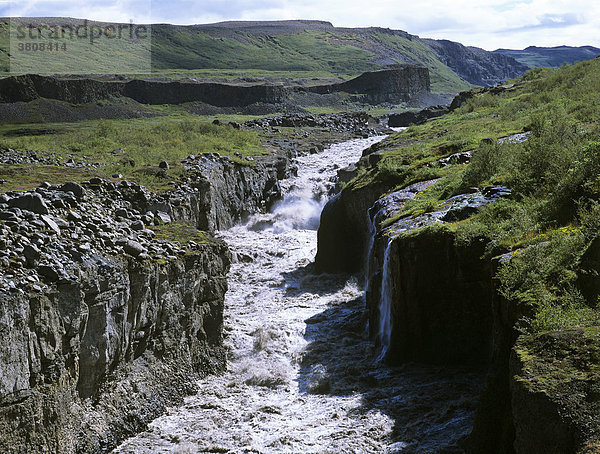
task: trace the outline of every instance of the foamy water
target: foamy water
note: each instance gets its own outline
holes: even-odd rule
[[[227,371],[219,376],[211,376],[199,381],[199,392],[152,423],[147,431],[124,442],[114,453],[342,453],[433,452],[452,445],[469,431],[473,416],[474,402],[482,376],[468,371],[416,366],[393,368],[377,362],[377,352],[368,337],[362,285],[357,278],[338,275],[312,275],[307,268],[316,254],[316,232],[322,207],[333,184],[330,180],[338,168],[357,161],[364,149],[381,138],[355,140],[332,146],[322,153],[298,158],[299,176],[282,182],[287,196],[267,215],[254,216],[246,225],[235,227],[220,234],[234,253],[235,261],[230,272],[225,315],[225,341],[230,351]]]

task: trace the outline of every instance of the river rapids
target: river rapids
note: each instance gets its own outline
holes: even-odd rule
[[[459,445],[472,427],[476,400],[481,388],[482,374],[476,371],[409,364],[399,367],[391,367],[377,360],[379,351],[368,338],[367,319],[361,279],[341,275],[315,275],[310,272],[317,245],[316,236],[320,214],[333,185],[331,180],[337,169],[357,161],[364,149],[383,137],[374,137],[335,144],[321,153],[297,158],[298,176],[281,182],[286,196],[267,214],[254,216],[247,222],[219,234],[231,247],[233,258],[225,304],[225,342],[229,350],[227,371],[219,376],[209,376],[199,382],[199,392],[151,423],[147,431],[125,441],[113,453],[390,453],[461,452]]]

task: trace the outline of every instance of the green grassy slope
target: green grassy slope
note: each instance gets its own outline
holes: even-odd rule
[[[380,147],[384,158],[365,170],[343,190],[351,191],[376,182],[384,182],[389,187],[400,188],[417,181],[441,178],[437,183],[408,203],[396,219],[414,216],[434,210],[451,196],[491,184],[506,185],[512,189],[514,197],[490,205],[472,218],[445,226],[456,231],[457,242],[466,243],[486,241],[489,258],[506,253],[512,253],[510,264],[502,267],[497,277],[500,292],[508,299],[530,307],[534,315],[527,323],[527,328],[536,331],[599,324],[598,296],[581,287],[578,280],[582,274],[581,261],[592,240],[600,235],[600,60],[596,59],[557,69],[534,69],[499,93],[479,92],[450,115],[390,136]],[[460,151],[472,151],[471,163],[444,167],[436,165],[439,159]],[[523,143],[481,142],[485,138],[499,138],[522,131],[531,131],[529,139]]]
[[[213,36],[203,28],[175,28],[168,26],[153,26],[153,68],[159,71],[177,68],[189,69],[262,70],[262,75],[268,75],[271,71],[310,72],[346,77],[354,76],[366,71],[371,71],[392,63],[411,63],[426,65],[431,71],[432,88],[434,92],[449,92],[467,89],[470,85],[439,60],[434,52],[419,39],[403,33],[393,34],[374,29],[359,32],[344,29],[316,30],[303,30],[294,33],[270,35],[237,31],[226,36]]]
[[[470,88],[470,84],[442,62],[436,53],[420,38],[404,32],[378,28],[358,29],[335,28],[329,24],[316,26],[311,23],[296,23],[292,26],[270,24],[265,27],[190,26],[152,25],[152,70],[159,75],[182,77],[198,75],[198,71],[210,71],[211,76],[219,77],[232,71],[251,76],[279,76],[283,73],[288,77],[341,77],[345,79],[395,63],[423,64],[431,71],[432,91],[439,93],[457,92]],[[116,72],[127,73],[126,69],[138,61],[128,57],[128,44],[118,40],[103,40],[102,55],[110,55]],[[72,56],[81,58],[73,68],[65,68],[65,72],[76,72],[77,67],[85,67],[86,58],[101,51],[99,46],[87,47],[70,42]],[[7,26],[0,22],[0,71],[8,72],[7,39]],[[31,53],[33,64],[39,55]],[[138,58],[140,64],[144,56]]]

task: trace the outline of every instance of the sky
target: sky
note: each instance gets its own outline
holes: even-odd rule
[[[448,39],[490,50],[501,48],[521,49],[531,45],[544,46],[569,45],[573,46],[588,45],[600,47],[600,2],[596,0],[436,0],[329,0],[153,0],[0,0],[0,16],[31,17],[47,16],[84,18],[110,22],[197,24],[231,20],[315,19],[328,21],[339,27],[361,27],[376,26],[403,30],[424,38]]]

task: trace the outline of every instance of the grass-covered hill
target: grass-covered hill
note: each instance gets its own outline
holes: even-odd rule
[[[438,210],[450,197],[490,185],[504,185],[512,189],[512,197],[489,205],[471,218],[445,226],[455,232],[457,240],[463,245],[485,241],[489,258],[509,253],[512,259],[497,274],[498,288],[506,299],[526,308],[532,315],[521,328],[535,332],[595,325],[600,322],[597,254],[600,235],[600,58],[557,69],[533,69],[520,78],[504,85],[503,89],[478,90],[451,114],[390,136],[378,147],[383,159],[363,170],[344,190],[353,191],[370,184],[382,184],[394,190],[419,181],[441,178],[438,182],[407,203],[402,212],[388,222]],[[440,166],[437,161],[452,154],[467,151],[473,154],[470,163]],[[528,139],[518,144],[496,139],[529,131]]]
[[[423,65],[430,69],[434,91],[445,92],[460,90],[469,84],[490,85],[505,79],[504,70],[510,67],[510,78],[519,75],[526,69],[511,58],[504,58],[484,51],[484,56],[455,42],[472,59],[471,72],[464,72],[443,50],[432,46],[417,36],[402,31],[379,28],[337,28],[326,22],[312,21],[280,21],[274,22],[239,22],[183,27],[164,25],[153,26],[154,45],[153,54],[155,67],[162,69],[184,68],[249,69],[300,71],[313,71],[343,75],[353,75],[395,63],[407,63]]]
[[[425,40],[402,31],[379,28],[338,28],[327,22],[315,21],[275,21],[271,22],[229,22],[205,25],[185,26],[158,24],[152,26],[152,67],[155,72],[169,76],[221,77],[258,76],[268,75],[296,77],[349,77],[397,63],[408,63],[426,66],[430,69],[433,92],[448,93],[469,89],[470,85],[493,85],[510,77],[516,77],[524,73],[527,67],[510,57],[445,41]],[[0,71],[8,71],[8,57],[5,45],[0,47]],[[32,18],[40,25],[60,23],[69,19]],[[114,48],[114,59],[127,58],[120,48]],[[6,42],[7,24],[0,24],[0,36]]]
[[[600,49],[595,47],[589,46],[573,47],[569,46],[543,47],[530,46],[522,50],[500,49],[493,52],[512,57],[531,68],[540,67],[552,67],[556,68],[566,63],[571,64],[592,59],[600,56]]]

